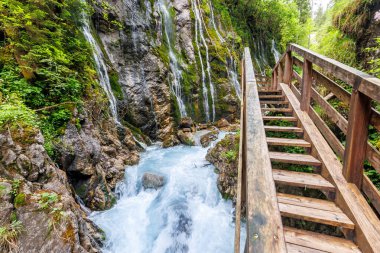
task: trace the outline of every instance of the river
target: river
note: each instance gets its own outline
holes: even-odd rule
[[[114,207],[106,211],[92,213],[91,219],[104,230],[106,237],[104,252],[121,253],[186,253],[233,253],[234,233],[234,219],[232,201],[223,199],[217,188],[217,175],[214,171],[215,167],[205,160],[207,149],[199,146],[189,147],[183,145],[164,149],[155,145],[150,147],[141,155],[141,159],[138,165],[127,168],[124,181],[116,188],[119,198]],[[165,176],[165,185],[157,190],[150,189],[146,190],[142,187],[141,179],[144,172],[151,172]]]

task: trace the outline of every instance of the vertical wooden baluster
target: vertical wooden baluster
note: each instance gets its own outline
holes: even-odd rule
[[[275,68],[273,74],[273,90],[278,90],[278,70],[279,69]]]
[[[283,83],[283,70],[281,64],[282,63],[279,63],[278,68],[278,83]]]
[[[302,111],[308,112],[309,110],[311,93],[312,81],[312,63],[306,59],[304,59],[303,70],[302,82],[301,87],[302,91],[301,98],[301,103],[300,107]]]
[[[344,155],[343,170],[343,174],[349,183],[354,183],[360,190],[362,184],[364,160],[365,160],[368,135],[368,127],[370,118],[371,106],[370,102],[371,102],[370,98],[355,89],[352,93],[350,103],[350,110],[349,115],[348,130],[346,140],[346,146]]]
[[[283,80],[285,84],[286,84],[290,85],[291,83],[293,71],[293,67],[291,51],[288,51],[285,56],[285,71]]]

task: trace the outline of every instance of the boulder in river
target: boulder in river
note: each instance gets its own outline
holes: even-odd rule
[[[142,178],[142,184],[145,190],[146,189],[157,189],[163,186],[164,184],[164,177],[156,174],[150,173],[144,173],[143,177]]]
[[[178,137],[181,142],[182,143],[189,146],[193,146],[195,145],[194,136],[191,132],[184,132],[183,130],[179,130],[177,136],[178,134]]]
[[[231,124],[224,118],[222,118],[216,122],[216,126],[219,128],[224,128],[229,126]]]
[[[210,132],[209,132],[201,136],[200,141],[201,144],[204,148],[209,146],[211,142],[217,139],[218,137],[218,131],[212,131]]]
[[[185,117],[181,119],[180,123],[179,127],[180,125],[180,128],[191,128],[193,125],[193,120],[189,117]]]

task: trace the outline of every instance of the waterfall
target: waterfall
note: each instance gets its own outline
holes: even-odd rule
[[[93,56],[95,63],[96,70],[98,75],[99,83],[107,95],[112,116],[117,124],[121,125],[118,118],[117,109],[117,105],[115,97],[112,91],[108,74],[106,65],[104,61],[104,56],[98,44],[93,36],[91,32],[89,19],[85,13],[83,13],[83,24],[82,28],[84,36],[91,46],[92,48]],[[83,0],[84,4],[87,1]]]
[[[172,40],[171,40],[175,33],[173,26],[173,22],[171,18],[166,0],[159,0],[159,9],[163,20],[165,37],[166,37],[169,53],[170,66],[170,70],[172,75],[171,85],[170,86],[172,91],[176,97],[177,102],[180,110],[181,117],[187,116],[186,109],[185,105],[182,99],[181,75],[181,70],[180,70],[178,61],[174,51],[173,52]]]
[[[272,39],[272,45],[271,50],[274,57],[276,63],[278,62],[281,56],[281,55],[278,51],[276,47],[276,45],[274,39]]]
[[[214,14],[214,12],[213,7],[211,2],[208,3],[209,5],[211,16],[211,20],[212,24],[220,42],[224,43],[225,41],[223,37],[221,35],[216,25]]]
[[[199,39],[202,43],[205,49],[206,59],[206,70],[209,83],[210,92],[212,101],[212,121],[215,121],[215,91],[214,86],[212,82],[211,75],[211,68],[209,59],[209,55],[208,46],[204,36],[203,29],[204,22],[203,22],[200,11],[198,5],[197,0],[191,0],[193,12],[195,16],[195,25],[196,37],[195,39],[202,68],[202,81],[203,93],[206,115],[206,120],[209,121],[210,119],[209,113],[208,98],[207,88],[205,83],[206,81],[206,75],[204,74],[204,70],[202,57],[200,52]],[[206,105],[207,102],[207,107]]]
[[[157,146],[148,147],[147,151],[141,154],[140,164],[126,168],[124,181],[116,187],[119,198],[113,208],[100,212],[93,212],[90,218],[105,232],[106,238],[104,244],[103,253],[174,253],[178,252],[187,253],[215,252],[222,253],[228,253],[233,252],[234,244],[234,231],[235,227],[232,201],[223,199],[217,188],[217,175],[214,171],[215,167],[205,160],[207,149],[200,146],[190,147],[182,145],[164,149]],[[156,190],[143,188],[142,177],[146,172],[164,176],[164,186]],[[245,224],[243,221],[241,232],[241,248],[243,253],[246,236]]]

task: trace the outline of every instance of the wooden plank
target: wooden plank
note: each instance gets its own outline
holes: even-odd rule
[[[267,137],[267,141],[268,145],[273,146],[295,146],[308,148],[312,145],[308,142],[302,139],[295,139],[279,138]]]
[[[266,108],[262,108],[260,109],[264,112],[275,112],[284,113],[288,113],[292,112],[292,109],[290,108],[272,108],[268,107]]]
[[[319,250],[313,249],[306,247],[290,243],[286,243],[287,251],[289,253],[326,253],[325,251],[321,251]]]
[[[350,109],[348,126],[348,130],[346,140],[346,144],[344,156],[343,167],[343,174],[349,183],[353,183],[357,185],[360,190],[362,182],[364,161],[366,157],[366,151],[368,135],[368,128],[370,116],[371,102],[369,97],[359,92],[354,91],[351,97]]]
[[[371,203],[373,207],[377,210],[378,214],[380,214],[380,192],[376,187],[371,181],[368,177],[369,176],[364,175],[363,180],[362,189],[365,194]]]
[[[317,189],[323,191],[328,191],[332,192],[335,191],[335,187],[329,182],[320,175],[319,174],[309,173],[298,172],[283,170],[273,169],[273,177],[276,183],[277,184],[304,188]]]
[[[303,154],[299,154],[280,152],[269,152],[269,156],[272,162],[279,162],[284,163],[297,164],[315,166],[320,166],[321,162],[317,159],[310,155]]]
[[[312,71],[313,67],[311,62],[307,60],[304,61],[303,70],[301,94],[301,110],[308,112],[309,110],[310,101],[312,84]]]
[[[321,67],[325,71],[333,75],[347,83],[353,86],[357,85],[360,92],[373,99],[380,102],[380,79],[365,73],[334,60],[316,53],[303,47],[291,43],[287,49],[293,51],[301,56],[305,59]]]
[[[260,104],[267,104],[282,105],[287,105],[288,103],[288,101],[274,101],[268,100],[267,100],[260,101]]]
[[[304,129],[296,127],[291,127],[275,126],[264,126],[265,131],[282,132],[291,132],[302,133]]]
[[[259,98],[262,99],[281,99],[285,97],[282,95],[259,95]]]
[[[279,202],[279,206],[281,215],[285,217],[303,220],[317,223],[350,229],[351,230],[355,228],[355,226],[349,218],[341,211],[340,212],[317,209],[312,208],[299,205],[295,205]]]
[[[271,166],[264,128],[256,83],[249,48],[245,48],[244,56],[245,60],[246,101],[245,116],[246,114],[245,135],[246,160],[245,165],[247,178],[246,189],[247,199],[246,203],[247,227],[247,239],[246,252],[286,253],[286,248],[284,238],[281,218],[278,207],[275,186],[272,175]]]
[[[245,158],[246,154],[244,153],[246,149],[244,139],[245,141],[245,130],[244,132],[245,126],[245,103],[246,99],[245,94],[246,87],[245,86],[244,63],[242,60],[241,65],[241,96],[242,98],[240,102],[240,110],[241,114],[240,119],[240,127],[239,150],[238,170],[237,187],[237,195],[235,211],[235,226],[234,249],[234,253],[240,253],[241,235],[241,213],[242,202],[246,200],[246,196],[244,184],[245,187],[246,180],[245,167],[243,171],[243,164],[245,164]]]
[[[357,246],[351,241],[343,238],[339,238],[322,234],[304,230],[297,229],[289,227],[284,227],[285,238],[286,242],[296,245],[314,249],[319,250],[322,252],[337,253],[361,253]]]
[[[258,89],[259,95],[259,96],[267,94],[266,95],[272,94],[270,95],[281,94],[282,94],[282,91],[278,90],[266,90],[260,89],[259,91]]]
[[[266,121],[280,120],[283,121],[296,122],[297,120],[298,119],[294,117],[284,116],[263,116],[263,120]]]
[[[324,210],[332,212],[342,212],[340,208],[336,206],[335,202],[330,201],[313,198],[306,197],[294,195],[282,193],[277,193],[278,202],[282,203],[287,204],[306,207],[308,208],[315,209]]]
[[[281,88],[289,101],[295,113],[302,123],[303,127],[308,135],[311,142],[314,147],[319,159],[320,159],[331,178],[332,182],[337,187],[336,203],[355,224],[355,235],[356,241],[360,249],[364,252],[376,252],[380,247],[380,222],[356,186],[352,184],[348,184],[342,174],[342,166],[334,153],[310,118],[308,114],[300,110],[300,106],[299,102],[288,86],[285,84],[281,84]]]

